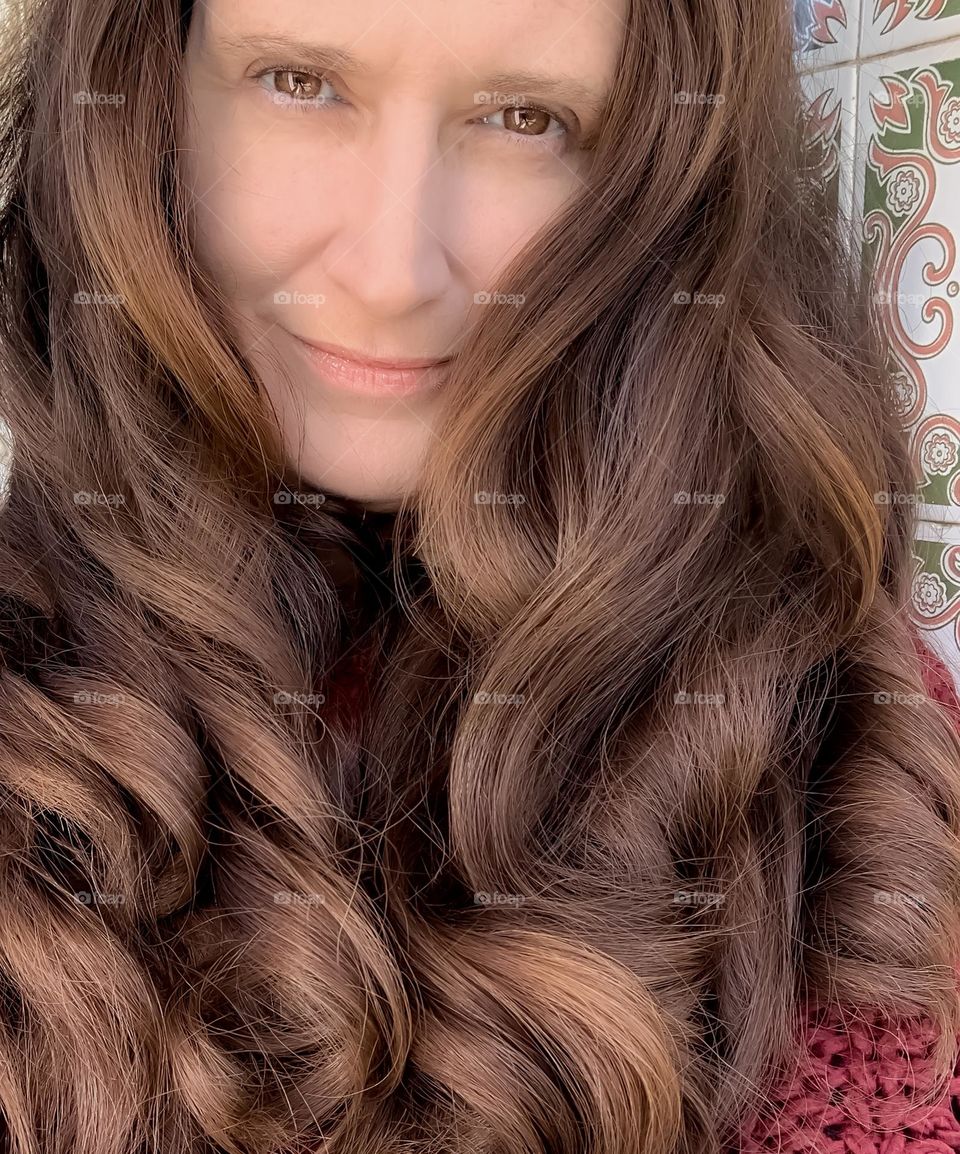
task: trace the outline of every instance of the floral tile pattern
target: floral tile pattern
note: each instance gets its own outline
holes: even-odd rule
[[[960,279],[956,238],[960,229],[960,43],[960,39],[940,46],[943,58],[925,50],[860,63],[857,152],[854,176],[855,202],[862,213],[860,233],[866,275],[871,277],[874,304],[888,352],[889,367],[898,381],[899,413],[912,436],[918,481],[925,505],[960,507],[960,490],[956,474],[957,447],[960,442],[960,391],[957,378],[960,344],[956,323]]]
[[[860,57],[864,58],[896,52],[924,43],[939,41],[960,35],[960,0],[862,0]]]
[[[960,525],[941,525],[931,522],[922,522],[914,546],[914,572],[911,589],[911,614],[925,640],[957,671],[957,656],[960,651]]]
[[[913,432],[915,460],[919,466],[918,490],[922,504],[919,510],[921,519],[943,523],[960,524],[960,411],[938,411],[930,414],[920,421]]]
[[[818,68],[852,60],[856,57],[860,15],[859,0],[797,0],[794,9],[795,35],[798,67],[804,69]]]
[[[797,65],[807,106],[808,139],[820,161],[820,174],[862,265],[893,378],[898,382],[898,410],[910,437],[919,502],[912,603],[913,619],[960,678],[960,331],[957,324],[960,292],[960,0],[793,0]]]
[[[856,114],[857,72],[855,66],[847,65],[799,74],[801,86],[806,101],[805,116],[807,139],[819,159],[818,179],[827,188],[829,203],[849,222],[853,214],[853,176],[857,123]]]

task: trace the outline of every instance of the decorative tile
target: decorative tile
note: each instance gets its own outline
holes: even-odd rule
[[[799,78],[806,105],[804,110],[808,142],[812,145],[819,160],[819,179],[827,188],[830,205],[849,222],[853,209],[853,187],[852,178],[855,159],[857,70],[853,64],[837,68],[829,68],[810,73],[801,73]]]
[[[898,383],[899,413],[913,437],[916,472],[925,504],[941,506],[960,505],[956,457],[960,448],[960,384],[957,372],[960,344],[956,320],[960,284],[956,239],[960,233],[960,43],[960,39],[880,60],[862,61],[859,67],[857,157],[854,167],[854,203],[861,216],[860,237],[865,274],[871,278],[873,306],[888,352],[888,367]]]
[[[807,70],[834,65],[855,59],[857,49],[860,0],[794,0],[795,56],[797,69]]]
[[[859,54],[862,58],[887,54],[926,43],[945,40],[960,35],[960,0],[861,0],[863,7]]]
[[[914,568],[910,614],[922,637],[947,663],[955,674],[960,675],[960,525],[929,522],[920,522],[914,544]]]
[[[923,519],[960,524],[960,409],[955,408],[951,411],[935,411],[924,417],[910,430],[914,462],[918,469],[918,492],[922,504],[917,512]],[[954,404],[960,399],[954,396]]]

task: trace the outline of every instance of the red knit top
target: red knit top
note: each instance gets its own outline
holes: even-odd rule
[[[914,1107],[913,1101],[922,1100],[930,1073],[927,1056],[935,1034],[931,1023],[922,1018],[892,1022],[878,1006],[873,1012],[846,1013],[839,1007],[822,1007],[811,1013],[803,1025],[799,1063],[776,1086],[762,1115],[744,1125],[737,1150],[743,1154],[960,1154],[960,1038],[954,1076],[944,1096],[932,1105]],[[350,714],[361,708],[365,699],[368,653],[352,651],[339,666],[331,687],[334,711]],[[960,729],[960,699],[953,676],[941,659],[917,637],[915,643],[921,662],[924,684],[930,696],[941,703]]]
[[[779,1083],[764,1114],[743,1127],[740,1154],[952,1154],[960,1153],[960,1037],[953,1077],[944,1094],[931,1105],[917,1106],[934,1084],[928,1055],[936,1039],[933,1024],[924,1018],[893,1020],[878,1007],[870,1012],[845,1013],[840,1007],[830,1006],[813,1011],[804,1022],[799,1065]],[[952,674],[938,656],[917,638],[914,642],[921,659],[924,683],[929,695],[942,704],[960,729],[960,701]]]

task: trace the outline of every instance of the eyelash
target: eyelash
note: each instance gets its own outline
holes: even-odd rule
[[[560,125],[562,131],[533,136],[501,130],[513,145],[527,149],[539,149],[555,151],[553,142],[559,140],[567,144],[576,137],[576,128],[568,119],[552,109],[526,104],[506,104],[503,108],[491,112],[473,123],[479,123],[512,107],[545,113]],[[317,98],[299,98],[288,95],[288,101],[282,106],[286,109],[302,113],[347,103],[338,98],[322,101]],[[268,76],[286,73],[296,73],[321,82],[332,83],[326,74],[295,66],[284,64],[263,69],[253,77],[259,81]],[[276,89],[264,88],[270,95],[281,95]],[[494,128],[499,126],[485,125]]]

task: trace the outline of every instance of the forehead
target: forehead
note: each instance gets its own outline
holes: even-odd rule
[[[466,3],[455,0],[261,0],[201,0],[193,14],[203,40],[212,48],[260,55],[251,49],[254,41],[263,40],[333,48],[347,54],[360,70],[379,76],[440,81],[447,78],[481,87],[491,79],[556,74],[588,83],[610,81],[625,31],[627,0],[474,0]]]

